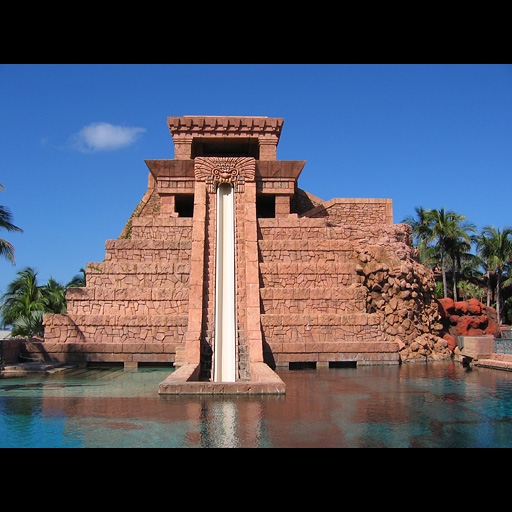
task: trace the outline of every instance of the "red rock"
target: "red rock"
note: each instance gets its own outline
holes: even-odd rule
[[[454,309],[454,303],[453,299],[449,298],[440,298],[439,301],[443,308],[446,313],[451,313]]]
[[[442,339],[443,339],[447,342],[449,350],[453,351],[457,345],[456,338],[450,334],[447,333],[443,335]]]
[[[459,315],[453,314],[449,316],[449,320],[452,326],[453,325],[457,325],[461,317]]]
[[[468,311],[468,306],[467,302],[463,301],[458,301],[454,303],[454,306],[456,314],[466,314]]]
[[[450,334],[457,336],[466,336],[471,325],[471,317],[467,316],[461,316],[458,321],[456,325],[452,326],[449,330]]]
[[[473,298],[466,301],[459,301],[455,302],[450,298],[439,299],[441,321],[446,332],[442,337],[449,343],[449,348],[453,351],[456,344],[454,340],[459,336],[475,336],[490,335],[496,337],[500,337],[500,330],[497,321],[496,309],[487,306]]]
[[[501,331],[497,323],[494,321],[490,319],[488,325],[484,330],[485,334],[491,335],[495,337],[495,338],[500,337],[501,337]]]
[[[467,301],[468,305],[468,312],[472,314],[478,315],[482,312],[482,308],[483,304],[479,302],[476,298],[472,298]]]

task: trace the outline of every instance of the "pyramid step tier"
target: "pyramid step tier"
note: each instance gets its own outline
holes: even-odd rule
[[[183,285],[189,283],[190,269],[190,262],[116,262],[107,261],[107,262],[88,263],[86,267],[86,277],[87,287],[102,287],[125,288],[135,287],[140,288],[166,288]]]
[[[351,223],[345,223],[333,226],[327,218],[312,218],[300,217],[295,219],[290,216],[282,218],[264,218],[258,219],[258,240],[295,241],[299,240],[313,242],[317,240],[349,241],[356,247],[366,247],[370,245],[389,247],[390,243],[400,243],[410,250],[411,243],[410,238],[410,228],[403,224],[376,224],[363,226]]]
[[[152,342],[161,343],[182,343],[187,329],[188,315],[68,315],[44,315],[45,341],[64,343],[92,342],[101,343],[148,343]]]
[[[329,365],[334,362],[356,362],[357,366],[362,365],[386,365],[399,364],[399,343],[392,341],[377,341],[370,339],[359,341],[334,341],[328,338],[321,343],[314,341],[304,340],[285,343],[271,341],[266,351],[268,359],[272,360],[276,366],[286,366],[291,363],[303,363],[310,362],[316,365]]]
[[[262,309],[262,313],[267,314],[299,313],[304,314],[313,312],[323,314],[339,313],[343,314],[360,313],[366,311],[366,288],[357,285],[334,287],[269,288],[261,288],[260,293]]]
[[[108,240],[105,244],[106,253],[104,261],[111,261],[156,262],[176,261],[183,262],[190,260],[192,242],[189,240],[151,240],[116,239]]]
[[[166,215],[151,216],[134,217],[130,220],[131,224],[130,237],[131,240],[160,240],[189,241],[192,237],[192,227],[193,219],[186,217],[173,217]]]
[[[354,265],[350,263],[321,263],[313,261],[309,262],[271,263],[260,263],[260,287],[282,288],[297,287],[311,287],[334,288],[359,284],[364,281],[364,277],[358,274]]]
[[[141,287],[136,289],[131,287],[125,288],[115,288],[93,287],[89,285],[86,287],[76,287],[68,288],[66,296],[67,304],[83,301],[138,301],[143,302],[154,301],[179,300],[184,301],[188,300],[189,294],[189,287],[184,285],[180,286],[165,287],[157,288],[156,287],[146,288]]]
[[[119,288],[102,286],[94,286],[90,284],[91,279],[87,279],[90,283],[85,287],[68,288],[66,296],[67,312],[72,315],[121,315],[126,316],[135,315],[188,315],[189,295],[189,288],[187,283],[177,282],[171,287],[152,287],[148,288],[133,286]]]
[[[379,340],[387,341],[383,334],[379,315],[362,313],[353,314],[261,314],[261,324],[265,339],[271,348],[275,348],[277,352],[286,351],[285,346],[290,343],[302,343],[347,342],[362,342]]]
[[[297,262],[314,260],[319,263],[336,262],[347,263],[356,260],[358,253],[357,249],[351,244],[336,240],[324,239],[326,240],[262,240],[258,241],[259,256],[259,261],[267,263],[272,262]]]

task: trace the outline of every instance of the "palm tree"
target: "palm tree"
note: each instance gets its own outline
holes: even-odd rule
[[[13,337],[29,338],[34,336],[43,337],[44,335],[43,318],[46,313],[42,310],[33,310],[29,316],[23,316],[18,318],[14,321],[10,336]]]
[[[448,238],[446,247],[449,258],[451,262],[452,270],[453,298],[456,302],[457,298],[458,279],[459,273],[462,273],[463,267],[463,263],[469,263],[471,260],[473,255],[469,252],[471,249],[471,243],[467,240],[469,239],[460,237]],[[475,232],[475,227],[472,225],[469,227],[464,228]]]
[[[416,217],[412,216],[408,216],[403,219],[401,223],[406,223],[412,227],[413,243],[416,248],[420,251],[420,255],[424,253],[426,246],[425,241],[430,233],[427,214],[429,210],[425,210],[422,206],[418,207],[415,207]]]
[[[12,215],[9,209],[4,206],[0,205],[0,228],[4,229],[11,232],[23,232],[23,230],[12,223]],[[12,244],[6,240],[0,237],[0,256],[5,258],[13,264],[15,264],[15,250]],[[0,190],[4,190],[3,186],[0,182]]]
[[[476,230],[474,225],[466,221],[466,217],[451,210],[447,212],[444,207],[439,210],[429,210],[428,215],[428,220],[431,231],[429,241],[435,242],[438,246],[441,258],[441,268],[443,276],[443,284],[444,296],[448,297],[446,275],[447,257],[451,257],[453,264],[454,300],[457,300],[456,291],[456,272],[458,263],[463,254],[467,253],[471,246],[472,237],[470,233],[474,233]]]
[[[85,287],[86,285],[86,273],[85,269],[81,268],[80,269],[79,274],[77,274],[67,283],[66,288],[73,287]]]
[[[66,292],[68,287],[75,286],[85,286],[85,270],[80,269],[84,277],[77,274],[65,287],[50,276],[47,284],[40,286],[37,282],[37,270],[28,267],[17,273],[18,278],[9,284],[7,292],[0,297],[0,312],[3,324],[12,326],[11,337],[44,336],[43,318],[46,313],[62,314],[66,313]]]
[[[0,312],[3,318],[3,324],[13,326],[11,337],[33,335],[43,335],[42,317],[46,309],[46,305],[41,287],[37,283],[37,271],[30,267],[28,267],[17,273],[18,278],[8,284],[7,291],[0,298]],[[27,326],[30,326],[30,332],[27,334]]]
[[[462,295],[462,300],[467,300],[474,291],[473,285],[469,282],[464,280],[460,280],[458,284],[458,288],[460,291]]]
[[[456,266],[458,260],[467,249],[472,239],[470,233],[475,231],[474,225],[466,221],[466,217],[453,211],[446,211],[445,206],[439,210],[433,209],[427,210],[421,207],[414,208],[418,218],[407,217],[402,221],[412,226],[414,239],[420,252],[431,256],[434,252],[439,260],[442,274],[444,298],[448,296],[448,290],[446,273],[447,269],[448,259],[452,258],[452,264]]]
[[[508,298],[503,301],[502,316],[506,323],[512,323],[512,296],[509,294]],[[502,289],[507,288],[512,286],[512,261],[509,261],[504,267],[504,277],[506,273],[506,277],[502,283]]]
[[[42,300],[45,306],[45,312],[50,313],[62,314],[66,312],[66,300],[65,296],[66,292],[66,288],[51,277],[48,282],[48,283],[41,288]]]
[[[491,263],[490,256],[485,256],[492,254],[491,240],[484,236],[483,237],[482,233],[476,237],[477,256],[480,261],[480,265],[484,272],[485,279],[484,279],[487,290],[486,306],[491,306],[492,284],[492,278],[494,273],[491,269]]]
[[[428,222],[428,210],[421,207],[415,207],[416,216],[409,215],[402,220],[402,223],[405,223],[412,227],[413,244],[418,250],[420,263],[432,269],[436,269],[439,265],[440,257],[437,247],[428,245],[427,240],[430,235],[430,228]]]
[[[503,272],[505,267],[512,262],[512,227],[505,227],[502,231],[491,226],[485,226],[480,234],[477,238],[477,249],[483,260],[487,262],[488,268],[488,272],[495,272],[496,276],[496,308],[498,324],[501,324],[500,301]]]

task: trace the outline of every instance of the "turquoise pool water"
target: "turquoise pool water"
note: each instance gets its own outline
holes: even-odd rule
[[[277,372],[286,384],[286,395],[158,396],[158,384],[172,372],[172,368],[142,368],[127,371],[122,368],[92,368],[85,370],[74,369],[54,374],[0,379],[0,448],[199,448],[240,447],[246,448],[381,447],[497,448],[512,447],[512,372],[464,367],[455,362],[432,362],[387,366],[363,366],[356,368],[327,368],[295,370],[277,368]]]

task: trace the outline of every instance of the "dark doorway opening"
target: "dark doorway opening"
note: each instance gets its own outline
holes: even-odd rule
[[[275,195],[269,194],[259,194],[256,198],[256,212],[258,218],[275,218]]]
[[[179,217],[193,217],[194,205],[194,194],[180,194],[175,196],[175,211]]]

